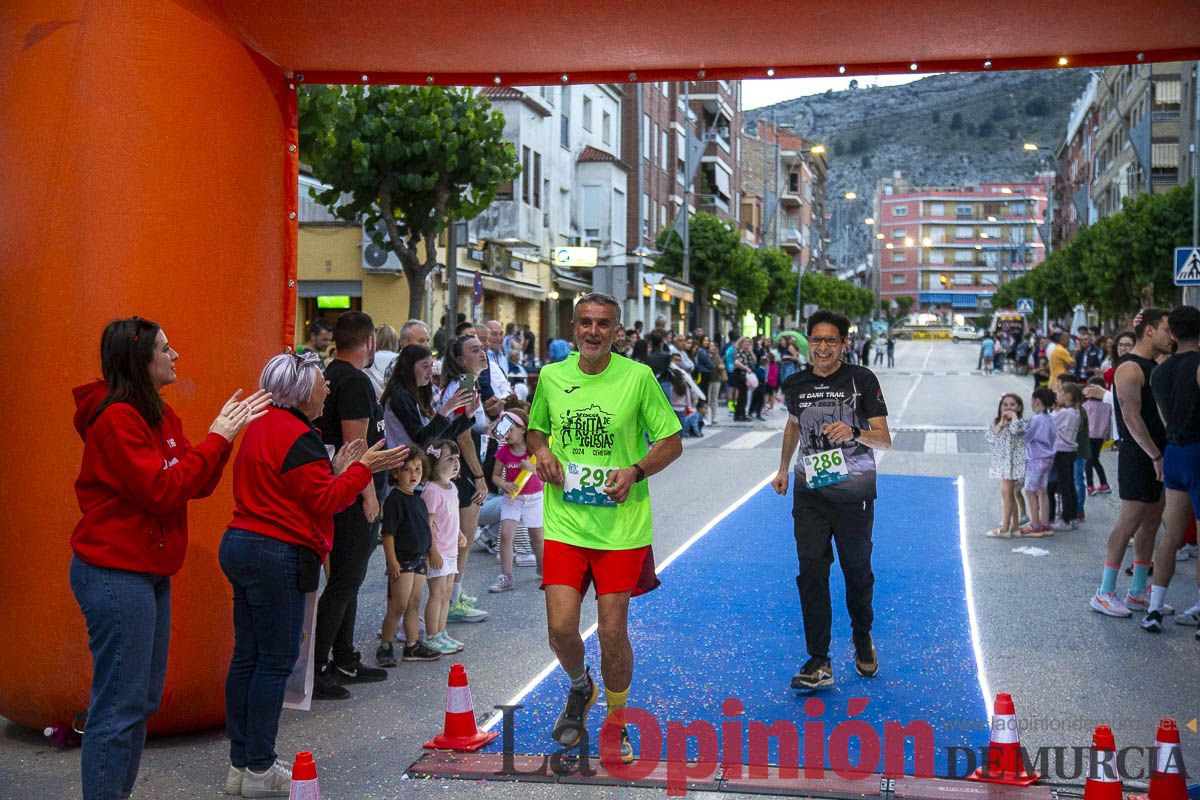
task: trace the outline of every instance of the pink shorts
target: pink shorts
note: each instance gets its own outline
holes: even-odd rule
[[[1043,458],[1031,458],[1027,460],[1025,482],[1024,487],[1027,492],[1034,492],[1047,489],[1049,476],[1054,460],[1051,456]]]

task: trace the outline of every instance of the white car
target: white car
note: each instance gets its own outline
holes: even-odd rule
[[[983,332],[972,326],[953,326],[951,333],[951,338],[953,343],[957,343],[961,340],[979,340],[983,338]]]

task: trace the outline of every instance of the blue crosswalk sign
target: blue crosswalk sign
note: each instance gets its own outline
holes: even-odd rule
[[[1034,309],[1034,302],[1032,298],[1018,298],[1017,303],[1017,312],[1020,314],[1032,314]]]
[[[1176,286],[1200,286],[1200,248],[1182,247],[1175,250],[1174,282]]]

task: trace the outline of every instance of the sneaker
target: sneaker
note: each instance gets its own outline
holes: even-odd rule
[[[447,622],[457,622],[476,623],[485,621],[489,616],[488,612],[475,608],[471,605],[464,602],[464,596],[460,595],[460,599],[458,603],[450,607],[447,616]]]
[[[1150,604],[1150,591],[1147,589],[1137,595],[1127,592],[1122,602],[1125,606],[1131,610],[1148,611]],[[1158,610],[1164,615],[1173,615],[1175,611],[1174,607],[1164,603]]]
[[[439,659],[441,654],[439,651],[427,646],[424,642],[419,641],[411,645],[406,645],[403,649],[402,660],[407,662],[426,661],[435,661]]]
[[[1018,521],[1018,526],[1021,527],[1029,525],[1031,521],[1030,517],[1026,515],[1022,515]]]
[[[1161,633],[1163,616],[1159,610],[1155,610],[1147,612],[1140,624],[1141,628],[1146,631],[1152,633]]]
[[[1090,600],[1090,607],[1097,612],[1109,616],[1122,618],[1131,616],[1131,611],[1117,599],[1114,592],[1098,593]]]
[[[828,658],[811,657],[797,674],[793,676],[790,682],[791,688],[795,690],[806,690],[811,691],[832,686],[834,682],[830,661]]]
[[[397,666],[397,660],[395,655],[393,643],[381,644],[377,649],[375,656],[377,664],[381,667],[389,668]]]
[[[1069,522],[1061,520],[1054,524],[1053,529],[1057,531],[1073,531],[1078,529],[1078,520],[1073,520]]]
[[[1081,523],[1086,521],[1086,517],[1082,512],[1076,516],[1075,523]]]
[[[532,553],[519,553],[514,556],[514,562],[516,566],[525,567],[536,566],[536,556]]]
[[[1182,562],[1187,561],[1190,557],[1190,552],[1189,554],[1186,544],[1178,549],[1175,555],[1175,562]]]
[[[492,593],[499,593],[511,591],[516,587],[512,576],[501,573],[497,578],[493,584],[487,590]]]
[[[247,768],[244,774],[241,789],[241,797],[289,797],[291,787],[291,771],[289,767],[281,762],[277,762],[264,772],[259,773]]]
[[[873,677],[878,673],[879,665],[876,651],[871,636],[867,635],[864,639],[855,641],[855,666],[858,674],[864,677]]]
[[[473,607],[478,603],[478,597],[470,596],[460,591],[459,597],[461,602],[468,606]]]
[[[341,683],[366,683],[386,680],[388,673],[383,669],[369,667],[362,664],[361,657],[356,650],[353,655],[353,661],[343,665],[334,665],[332,670]]]
[[[1096,488],[1092,486],[1088,486],[1086,489],[1086,493],[1088,497],[1094,496],[1097,492]]]
[[[619,746],[619,757],[621,762],[627,765],[633,763],[635,756],[632,744],[631,743],[627,727],[623,726],[620,733]]]
[[[458,652],[455,646],[441,640],[436,636],[424,640],[420,643],[426,647],[437,652],[442,655],[451,655]]]
[[[563,748],[573,748],[579,744],[585,728],[587,714],[598,698],[598,688],[596,682],[590,678],[590,668],[587,675],[587,685],[582,688],[570,688],[563,711],[558,716],[552,730],[552,738]]]
[[[1111,494],[1111,487],[1107,484],[1101,484],[1097,489],[1096,493],[1106,495]]]
[[[1200,546],[1193,544],[1185,544],[1180,548],[1180,552],[1186,552],[1189,559],[1190,558],[1195,558],[1200,557]]]
[[[241,795],[241,789],[246,769],[236,767],[231,765],[227,774],[224,790],[225,795],[237,797]]]
[[[1020,538],[1045,538],[1053,536],[1053,529],[1049,526],[1029,525],[1019,529]]]
[[[1176,624],[1181,625],[1196,627],[1200,628],[1200,602],[1176,616],[1175,620]]]
[[[313,695],[314,699],[347,699],[352,695],[334,676],[334,670],[330,665],[325,665],[314,672]]]
[[[464,643],[451,637],[444,631],[443,631],[435,635],[434,639],[444,643],[454,648],[454,652],[461,652],[465,647]]]

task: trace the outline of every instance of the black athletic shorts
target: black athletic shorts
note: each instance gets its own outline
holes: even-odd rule
[[[401,573],[413,573],[423,575],[427,574],[427,564],[426,555],[422,553],[405,553],[401,552],[396,554],[401,569]]]
[[[1157,480],[1153,462],[1133,438],[1129,437],[1121,442],[1118,452],[1118,492],[1120,500],[1155,503],[1162,497],[1163,484]]]
[[[458,491],[459,509],[470,507],[476,488],[476,481],[469,473],[459,473],[461,474],[452,481]]]

